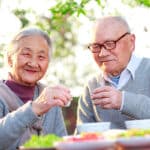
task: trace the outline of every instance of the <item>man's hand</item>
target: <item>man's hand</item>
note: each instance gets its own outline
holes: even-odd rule
[[[122,92],[113,87],[109,86],[105,86],[101,87],[94,89],[91,95],[91,99],[92,99],[94,104],[97,105],[98,105],[103,108],[106,109],[120,109],[122,101]]]

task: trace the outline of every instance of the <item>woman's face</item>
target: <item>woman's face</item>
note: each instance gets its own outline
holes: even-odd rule
[[[25,85],[31,86],[36,84],[36,82],[40,80],[43,77],[47,70],[49,61],[49,47],[47,42],[42,36],[36,35],[32,35],[34,36],[28,36],[20,39],[17,44],[17,50],[14,54],[10,56],[9,61],[9,65],[11,69],[10,73],[11,73],[13,80],[14,80],[18,83]]]

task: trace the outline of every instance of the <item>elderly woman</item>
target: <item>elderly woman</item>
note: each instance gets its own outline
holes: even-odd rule
[[[63,136],[67,134],[61,110],[60,106],[61,107],[65,106],[71,99],[71,95],[69,90],[65,87],[61,85],[53,87],[46,86],[40,83],[39,81],[46,73],[51,56],[51,43],[50,39],[47,34],[40,30],[32,28],[33,29],[27,29],[22,31],[15,36],[10,45],[7,52],[7,60],[9,67],[8,79],[0,81],[0,150],[14,150],[25,142],[33,134],[48,134],[53,133],[59,136]]]

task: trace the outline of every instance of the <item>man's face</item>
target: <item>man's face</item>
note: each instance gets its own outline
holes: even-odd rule
[[[96,29],[93,35],[92,43],[94,43],[103,44],[107,46],[101,46],[101,50],[100,48],[98,52],[92,53],[95,60],[98,65],[103,71],[105,73],[109,75],[109,74],[114,76],[120,74],[127,65],[130,59],[132,53],[134,49],[134,44],[135,40],[134,35],[133,35],[129,33],[123,28],[119,27],[119,25],[107,24],[100,23],[96,28]],[[109,41],[116,41],[113,46],[109,44],[113,44],[111,43],[109,43]],[[105,47],[111,47],[111,46],[115,48],[110,49],[110,50]]]
[[[14,80],[19,83],[25,85],[35,85],[37,81],[39,81],[44,75],[47,69],[49,61],[49,49],[48,45],[46,41],[43,37],[38,35],[33,35],[35,36],[28,36],[21,39],[19,41],[17,45],[17,49],[18,49],[9,59],[9,65],[11,68],[11,74]]]

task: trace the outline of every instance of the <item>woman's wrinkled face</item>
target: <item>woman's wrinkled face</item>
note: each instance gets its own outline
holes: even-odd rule
[[[17,44],[17,50],[14,54],[10,56],[9,61],[9,65],[11,70],[10,72],[12,76],[13,80],[14,80],[18,83],[31,86],[31,85],[35,85],[37,81],[38,81],[43,77],[47,70],[49,61],[49,47],[47,41],[41,36],[37,35],[33,35],[31,36],[27,36],[20,39]]]

